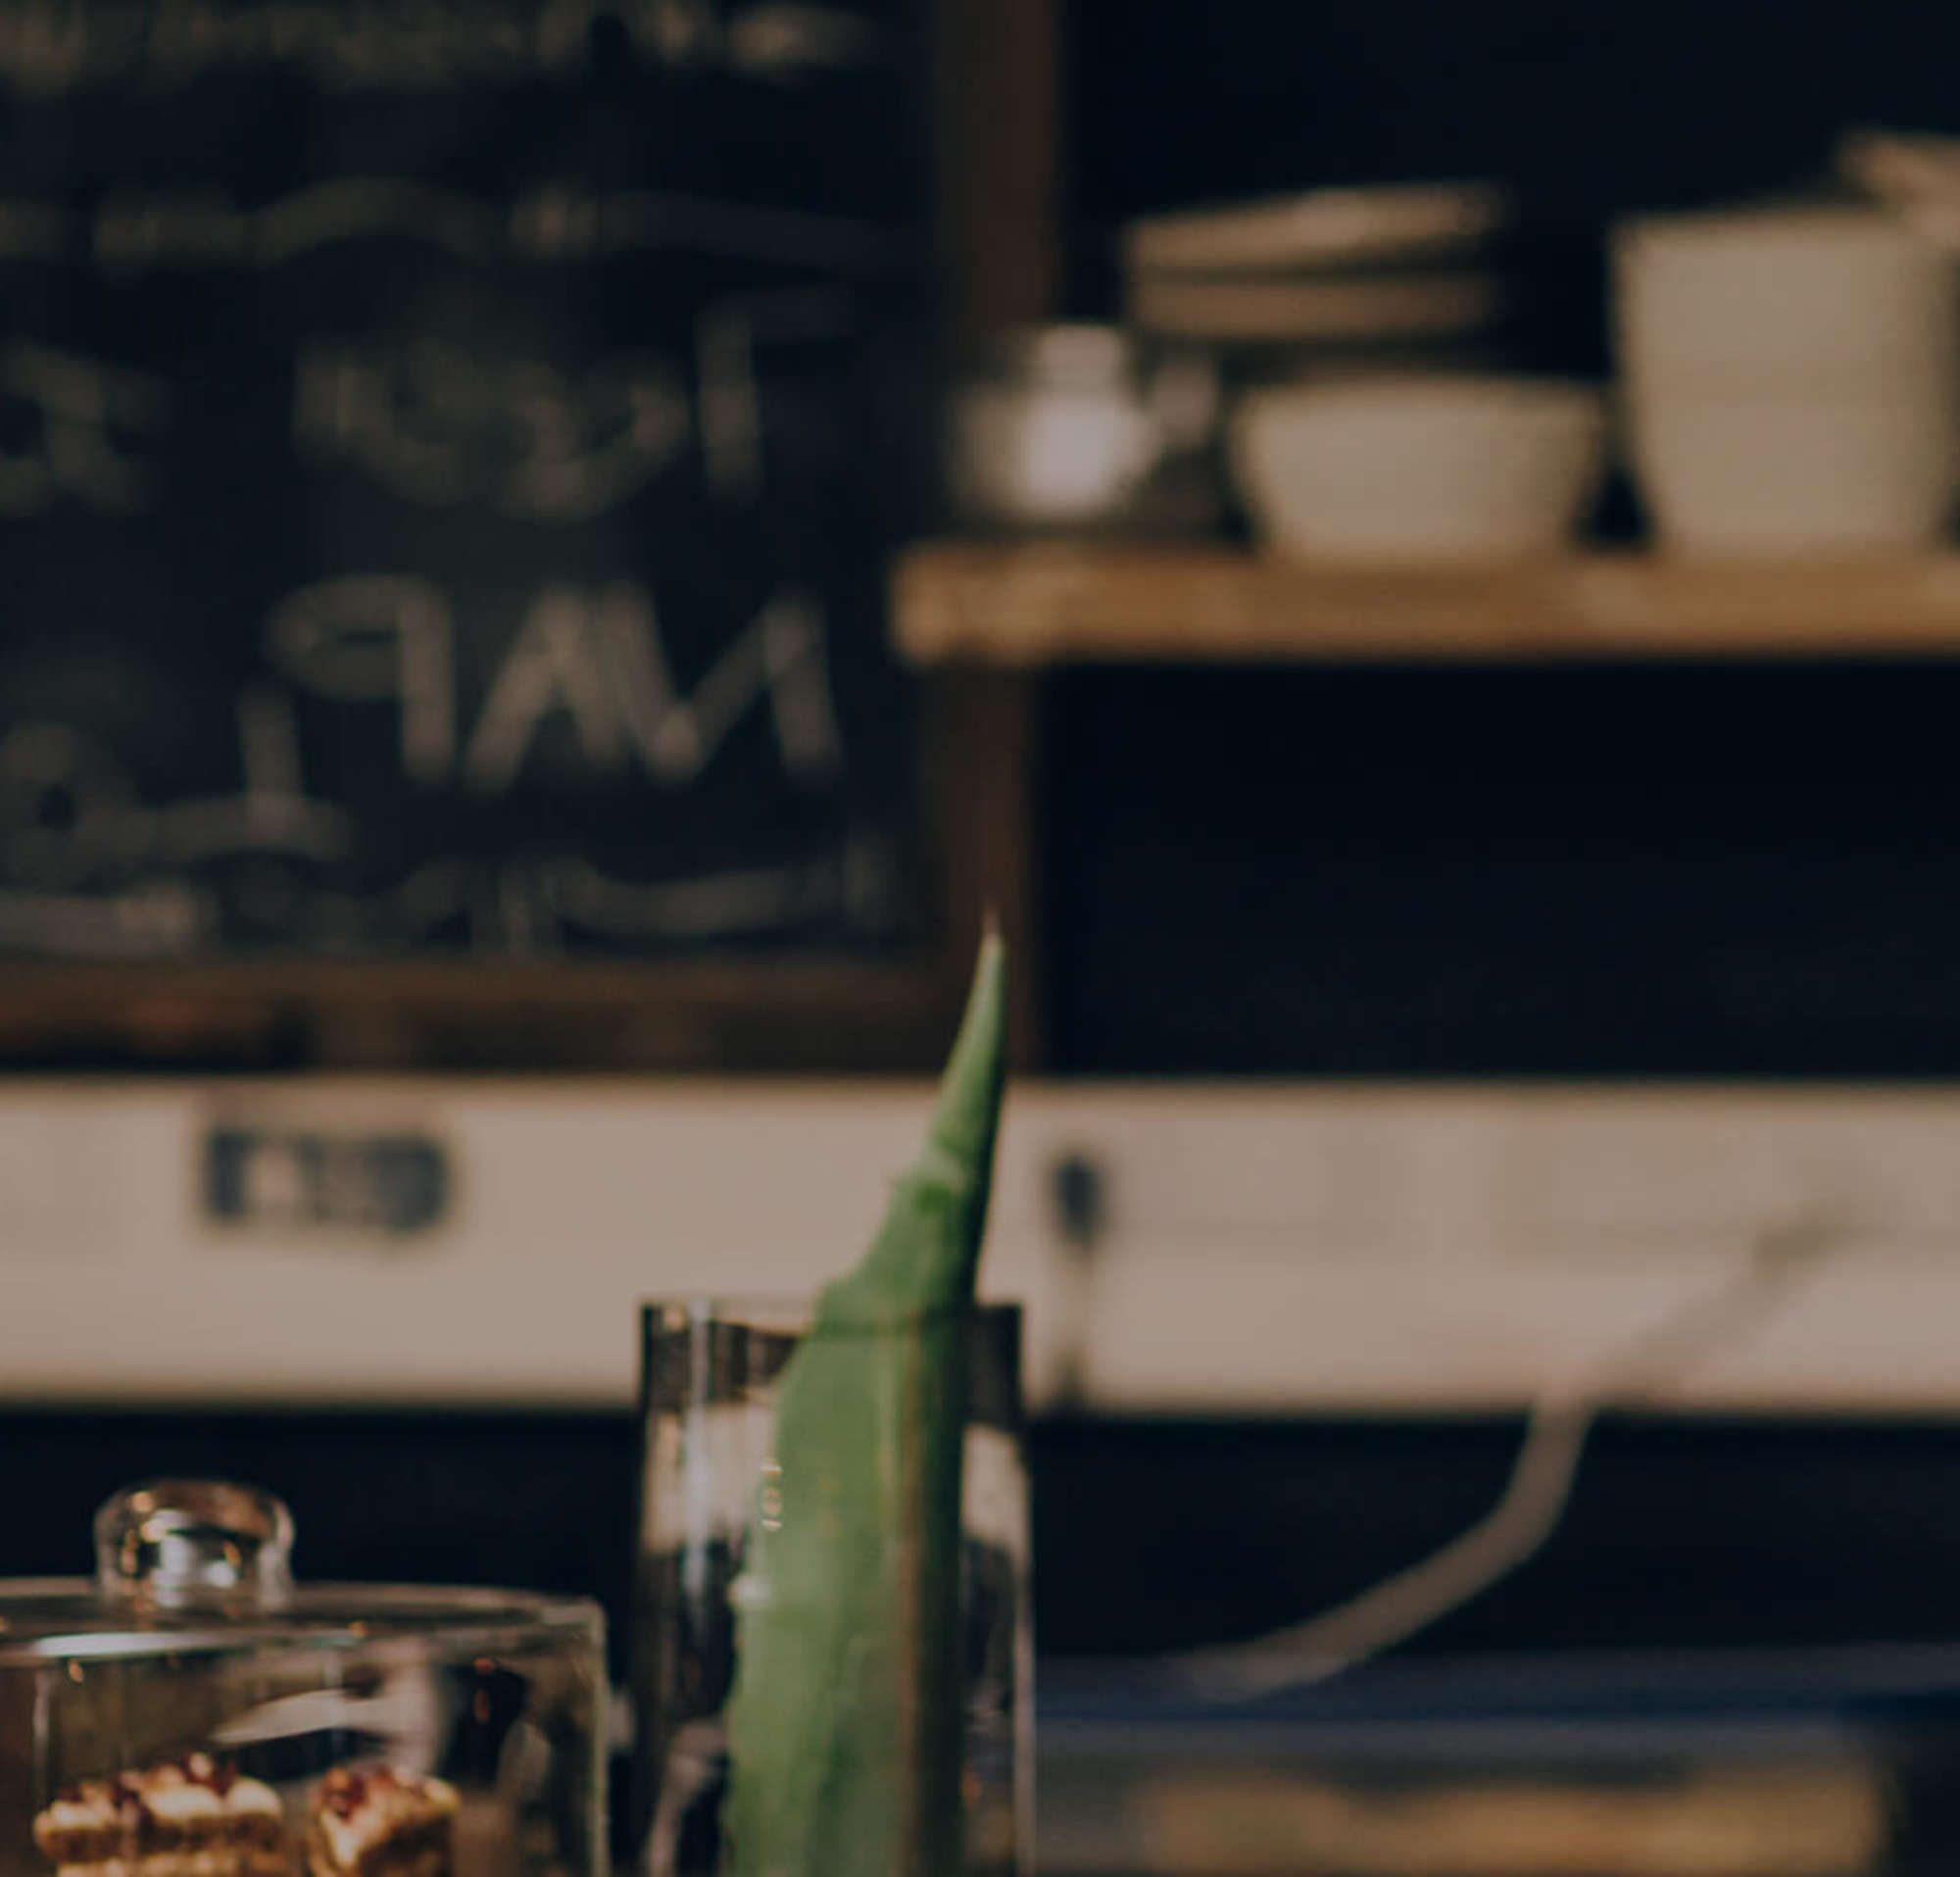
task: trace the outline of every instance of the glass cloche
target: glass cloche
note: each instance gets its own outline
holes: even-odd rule
[[[293,1584],[289,1562],[294,1524],[281,1502],[253,1488],[207,1481],[163,1481],[120,1492],[96,1516],[97,1578],[0,1582],[0,1877],[599,1877],[602,1865],[607,1688],[602,1615],[587,1602],[493,1591]]]

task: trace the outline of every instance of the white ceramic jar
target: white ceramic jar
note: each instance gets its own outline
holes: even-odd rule
[[[1664,546],[1702,554],[1786,554],[1920,549],[1937,540],[1950,517],[1960,387],[1960,273],[1951,258],[1903,224],[1877,211],[1805,209],[1651,218],[1624,224],[1614,238],[1616,316],[1628,437],[1634,465]]]

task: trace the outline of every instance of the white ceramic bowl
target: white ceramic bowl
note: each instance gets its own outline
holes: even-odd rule
[[[1950,409],[1908,396],[1832,397],[1797,394],[1635,400],[1629,418],[1631,451],[1645,500],[1666,549],[1708,555],[1790,555],[1918,549],[1940,538],[1952,514],[1956,451]]]
[[[1565,543],[1596,494],[1605,459],[1605,414],[1601,396],[1583,384],[1514,378],[1442,376],[1272,387],[1248,395],[1234,414],[1230,441],[1237,481],[1263,537],[1284,550],[1298,553],[1375,557],[1504,556],[1545,551]]]
[[[1743,212],[1645,219],[1622,224],[1613,238],[1616,310],[1622,367],[1637,390],[1652,385],[1733,390],[1742,384],[1774,385],[1801,376],[1811,388],[1848,392],[1873,384],[1918,384],[1930,395],[1950,394],[1960,354],[1960,274],[1953,258],[1890,216],[1861,209]]]

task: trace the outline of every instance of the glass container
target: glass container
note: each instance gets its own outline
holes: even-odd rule
[[[850,1330],[812,1329],[808,1305],[680,1301],[652,1304],[644,1310],[642,1497],[632,1659],[638,1741],[629,1808],[642,1877],[708,1877],[722,1866],[724,1806],[730,1783],[729,1699],[739,1653],[738,1605],[770,1593],[756,1561],[755,1532],[795,1491],[777,1459],[777,1405],[785,1368],[810,1336],[838,1341],[845,1360],[883,1361],[897,1339],[945,1336],[949,1319]],[[965,1877],[1026,1877],[1032,1843],[1032,1652],[1028,1509],[1020,1396],[1020,1309],[1001,1305],[959,1311],[950,1327],[964,1355],[956,1685],[959,1714],[957,1818],[944,1837]],[[953,1877],[910,1853],[892,1858],[866,1849],[859,1868],[831,1870],[826,1877]],[[895,1602],[906,1597],[905,1533],[888,1533],[872,1567]]]
[[[279,1500],[250,1487],[208,1481],[161,1481],[120,1492],[97,1514],[97,1578],[22,1580],[0,1585],[0,1877],[599,1877],[602,1863],[607,1688],[602,1614],[587,1603],[492,1591],[293,1583],[293,1521]]]

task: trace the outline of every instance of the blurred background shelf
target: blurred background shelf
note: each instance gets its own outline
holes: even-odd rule
[[[1416,660],[1515,662],[1627,659],[1946,657],[1960,652],[1960,556],[1870,561],[1690,563],[1613,552],[1519,565],[1426,567],[1301,562],[1213,546],[940,542],[915,547],[895,570],[894,631],[901,653],[916,666],[976,665],[1027,668],[1065,664]]]

